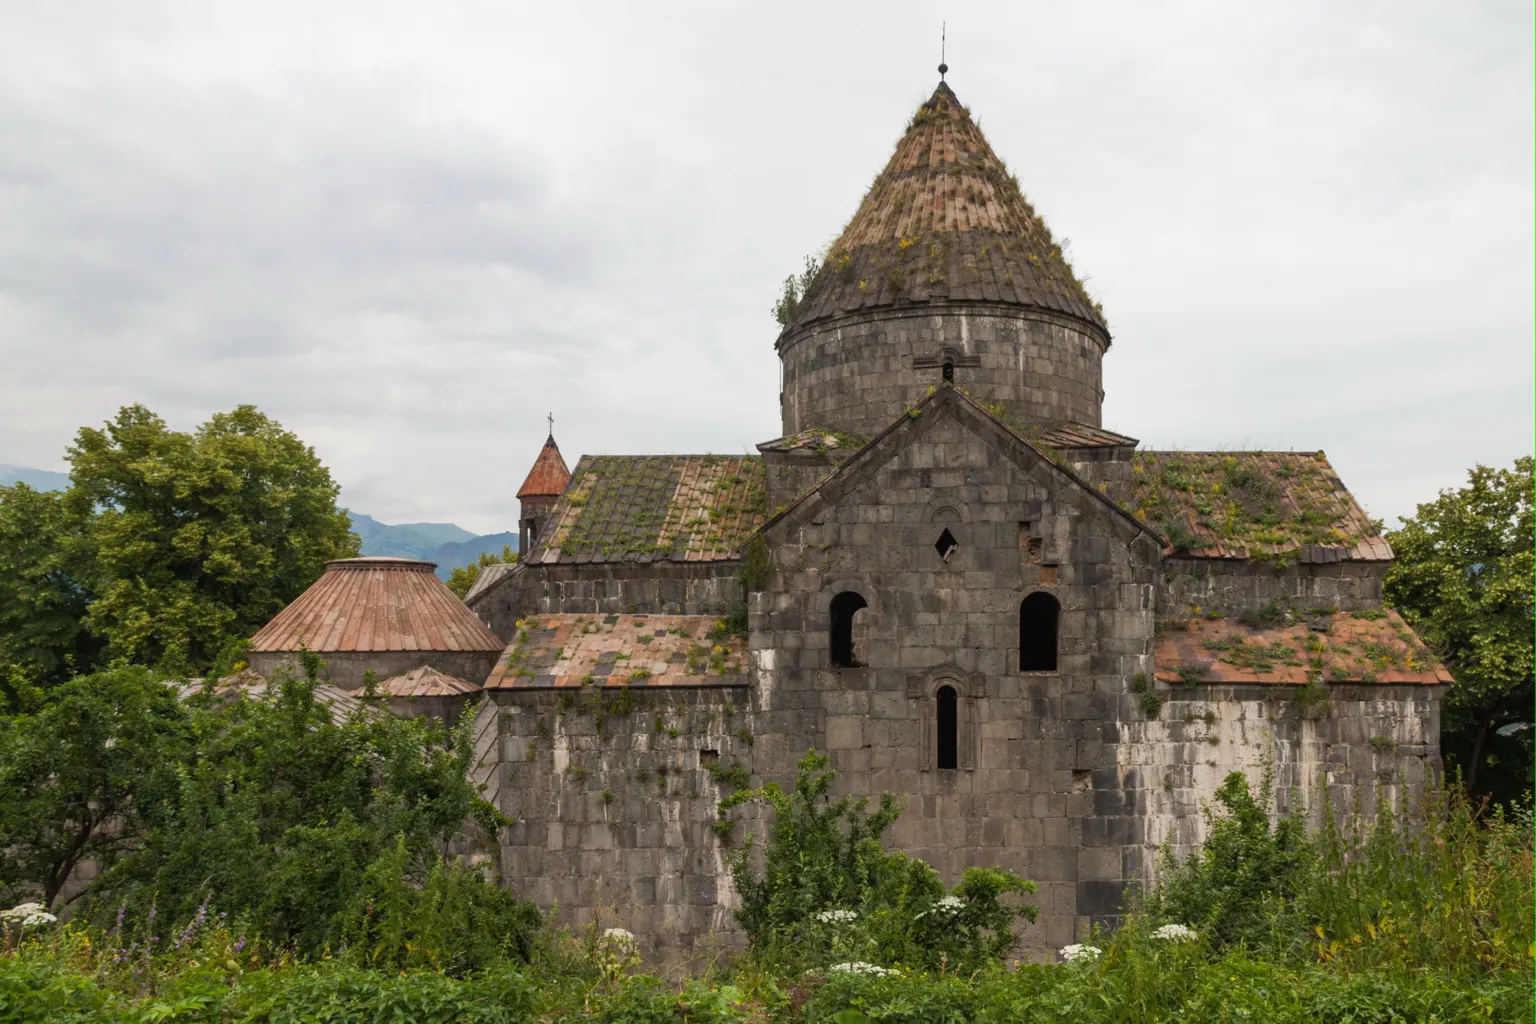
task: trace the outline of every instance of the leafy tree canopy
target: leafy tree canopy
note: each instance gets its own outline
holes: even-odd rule
[[[1456,680],[1444,702],[1450,752],[1460,754],[1469,790],[1475,786],[1487,757],[1490,731],[1507,724],[1529,723],[1533,694],[1533,461],[1527,455],[1508,470],[1478,466],[1471,470],[1466,488],[1443,491],[1435,501],[1419,505],[1416,514],[1387,536],[1397,558],[1384,583],[1384,594],[1450,669]],[[1515,781],[1514,796],[1531,785],[1528,753],[1522,774]]]
[[[81,545],[58,492],[38,492],[22,483],[11,487],[0,487],[0,685],[13,705],[28,682],[61,679],[95,662],[100,644],[83,626],[90,597],[82,582],[80,568]]]
[[[44,904],[52,904],[77,864],[87,859],[107,868],[144,838],[143,810],[173,797],[181,784],[177,772],[187,763],[193,733],[188,713],[171,690],[140,667],[123,667],[75,679],[55,689],[41,709],[31,714],[0,718],[0,834],[7,838],[0,850],[0,886],[12,897],[40,891]]]
[[[97,667],[100,657],[125,660],[188,675],[202,670],[233,640],[249,636],[318,577],[326,560],[356,555],[359,545],[345,512],[336,508],[339,488],[311,448],[250,405],[216,415],[191,433],[175,431],[143,406],[127,406],[100,429],[83,428],[69,451],[72,487],[60,497],[22,487],[0,488],[0,678],[50,685]]]

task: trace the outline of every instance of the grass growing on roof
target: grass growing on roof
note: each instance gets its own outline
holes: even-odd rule
[[[1160,526],[1177,551],[1196,550],[1217,544],[1247,548],[1248,557],[1284,559],[1303,545],[1350,547],[1378,532],[1349,497],[1321,453],[1255,452],[1147,452],[1134,453],[1132,511],[1144,521]]]

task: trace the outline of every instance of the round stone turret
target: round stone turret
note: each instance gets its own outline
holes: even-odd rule
[[[870,437],[891,423],[929,387],[948,379],[980,402],[999,405],[1017,423],[1101,425],[1101,360],[1111,341],[1100,307],[1088,296],[1044,224],[948,86],[943,82],[918,110],[890,160],[799,301],[780,309],[787,323],[776,344],[782,363],[781,409],[785,436],[816,427]]]

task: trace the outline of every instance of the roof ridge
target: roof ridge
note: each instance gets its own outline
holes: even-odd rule
[[[1133,515],[1068,466],[1059,462],[1040,445],[1026,437],[965,393],[947,381],[932,389],[816,484],[803,492],[794,500],[772,515],[758,528],[755,535],[760,536],[812,497],[840,478],[855,471],[886,438],[904,425],[908,420],[921,418],[923,411],[947,394],[953,395],[953,400],[961,401],[1037,455],[1041,460],[1066,476],[1130,525],[1156,539],[1165,546],[1167,542],[1157,530]]]

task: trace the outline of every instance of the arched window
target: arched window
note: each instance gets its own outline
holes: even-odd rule
[[[938,689],[935,697],[936,707],[937,741],[936,746],[936,767],[940,769],[953,769],[958,767],[958,706],[957,693],[954,687],[945,684]]]
[[[1046,592],[1036,592],[1026,597],[1021,604],[1019,625],[1020,671],[1056,671],[1060,605],[1055,597]]]
[[[855,642],[855,619],[857,614],[869,606],[863,596],[854,591],[844,591],[832,598],[830,605],[830,651],[832,666],[840,668],[859,667],[863,662],[858,656],[861,652]]]
[[[946,358],[942,365],[942,381],[949,383],[954,383],[954,362],[950,359]]]

